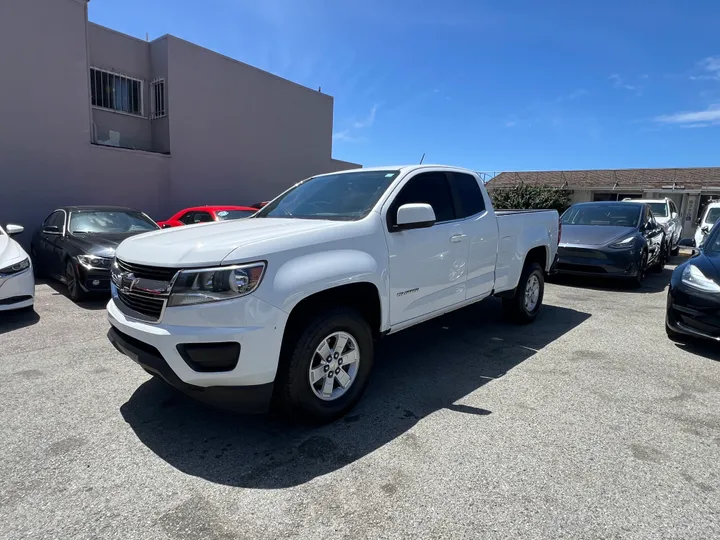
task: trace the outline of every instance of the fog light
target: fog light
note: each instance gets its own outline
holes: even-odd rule
[[[100,281],[98,280],[93,280],[92,283],[93,286],[98,286],[100,283]]]

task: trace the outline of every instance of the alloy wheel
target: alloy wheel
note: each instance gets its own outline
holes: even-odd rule
[[[308,381],[315,396],[324,401],[333,401],[345,394],[355,381],[360,363],[360,351],[356,339],[347,332],[339,331],[331,334],[322,340],[313,354],[308,374]]]
[[[540,291],[540,283],[537,275],[533,274],[528,278],[525,289],[524,306],[527,312],[530,313],[535,310],[539,299]]]

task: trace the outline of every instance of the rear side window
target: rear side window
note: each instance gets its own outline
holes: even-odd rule
[[[187,212],[182,216],[179,219],[179,221],[185,224],[190,224],[194,223],[193,219],[195,214],[195,212],[190,211],[192,212]]]
[[[455,210],[449,184],[444,173],[440,172],[428,172],[419,174],[412,178],[402,189],[391,206],[390,213],[393,225],[397,215],[397,209],[404,204],[417,203],[426,203],[433,207],[437,222],[449,221],[455,219]]]
[[[56,226],[62,231],[64,227],[65,221],[65,212],[61,211],[55,211],[47,218],[43,224],[43,227],[48,226]]]
[[[459,213],[458,218],[463,218],[479,214],[485,210],[485,202],[481,190],[475,177],[471,175],[463,173],[452,173],[451,178],[459,200]]]

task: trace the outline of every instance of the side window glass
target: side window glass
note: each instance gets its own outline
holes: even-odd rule
[[[64,223],[65,213],[61,211],[57,211],[50,217],[48,225],[55,226],[59,228],[60,232],[62,232],[64,227]]]
[[[179,221],[185,224],[190,224],[194,223],[193,218],[195,212],[188,212],[179,218]]]
[[[53,212],[46,218],[42,225],[44,227],[51,225],[51,222],[55,215],[55,212]]]
[[[481,190],[475,177],[471,175],[462,173],[452,173],[452,181],[458,196],[460,206],[458,218],[462,218],[479,214],[485,210],[485,202]]]
[[[437,223],[455,219],[455,213],[453,201],[448,182],[444,173],[440,172],[429,172],[420,174],[414,177],[403,187],[390,208],[391,218],[394,222],[399,207],[405,204],[416,203],[425,203],[431,205],[434,211]]]
[[[209,222],[213,221],[212,216],[207,212],[196,212],[194,219],[194,223],[202,223]]]

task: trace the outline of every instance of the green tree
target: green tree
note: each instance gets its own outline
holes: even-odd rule
[[[554,209],[561,213],[570,206],[570,201],[571,193],[569,190],[544,186],[536,186],[520,183],[512,187],[495,189],[491,191],[493,206],[497,209]]]

